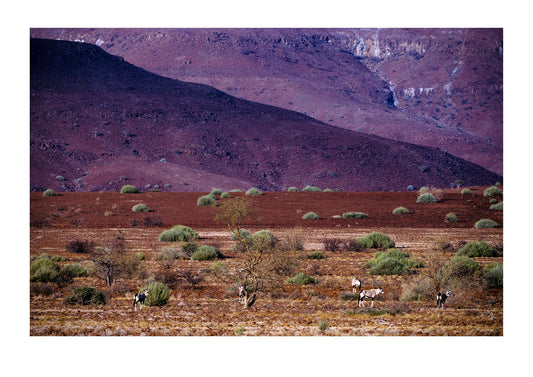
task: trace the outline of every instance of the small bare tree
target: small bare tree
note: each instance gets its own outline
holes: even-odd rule
[[[116,239],[108,245],[103,247],[96,247],[91,253],[91,259],[95,266],[94,275],[105,280],[108,286],[112,286],[116,282],[118,278],[131,272],[132,266],[127,257],[125,243],[123,239]]]
[[[243,254],[235,268],[228,270],[224,263],[218,263],[212,271],[216,277],[227,283],[232,282],[240,291],[243,305],[248,308],[254,304],[259,292],[281,280],[281,277],[287,273],[287,266],[291,265],[277,243],[276,238],[264,233],[251,240],[242,231],[242,226],[245,221],[257,218],[257,212],[246,199],[235,198],[223,203],[219,208],[215,220],[225,223],[236,240],[242,247]]]

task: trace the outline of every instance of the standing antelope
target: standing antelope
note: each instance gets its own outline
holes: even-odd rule
[[[446,299],[450,296],[451,292],[449,291],[447,291],[444,293],[439,292],[437,295],[437,307],[441,306],[441,307],[443,310],[445,305]]]
[[[361,291],[361,281],[354,277],[352,280],[352,285],[353,293],[355,294],[357,291],[358,288],[359,292]]]
[[[365,290],[361,291],[359,297],[359,307],[365,306],[363,304],[364,297],[369,298],[373,301],[372,302],[371,307],[373,307],[373,303],[376,297],[380,294],[384,294],[384,292],[380,286],[379,288],[375,289]]]
[[[136,306],[138,302],[140,305],[141,311],[143,307],[145,300],[149,293],[149,290],[145,290],[139,293],[135,293],[134,297],[134,301],[133,303],[135,311],[137,310],[137,307]]]

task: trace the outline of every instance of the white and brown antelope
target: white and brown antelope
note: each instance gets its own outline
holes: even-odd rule
[[[380,286],[379,288],[375,289],[364,290],[360,292],[359,297],[359,307],[365,306],[363,304],[364,297],[365,298],[370,298],[372,301],[371,307],[373,307],[373,303],[376,298],[379,294],[384,294],[384,292]]]
[[[444,293],[439,292],[437,295],[437,307],[438,307],[440,306],[443,310],[445,305],[446,299],[450,296],[451,292],[449,291],[447,291]]]
[[[137,310],[137,303],[141,304],[140,305],[141,311],[143,307],[145,300],[149,293],[149,290],[145,290],[139,293],[135,293],[134,297],[134,301],[133,303],[135,311]]]
[[[361,289],[361,281],[354,277],[352,280],[352,285],[353,293],[355,294],[357,291],[357,289],[360,293]]]

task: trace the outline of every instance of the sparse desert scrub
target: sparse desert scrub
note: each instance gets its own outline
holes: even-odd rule
[[[481,219],[476,222],[474,226],[476,228],[494,228],[498,227],[498,225],[494,220],[488,219]]]
[[[298,192],[298,191],[297,187],[292,186],[290,187],[289,187],[287,191],[290,192]]]
[[[74,253],[83,254],[91,253],[94,250],[95,246],[94,242],[90,242],[86,240],[84,241],[78,240],[74,240],[66,244],[66,251],[70,253]]]
[[[348,219],[358,219],[369,218],[369,215],[365,213],[361,212],[345,212],[347,213],[343,213],[342,217]]]
[[[207,195],[205,195],[198,198],[197,203],[198,206],[215,206],[216,204],[216,199],[213,195],[209,194]]]
[[[302,219],[307,220],[318,220],[319,218],[319,216],[314,212],[308,212],[302,216]]]
[[[471,258],[478,257],[497,257],[501,255],[497,248],[483,241],[478,242],[472,242],[468,243],[458,250],[457,255],[460,256],[466,256]]]
[[[147,205],[140,203],[138,204],[137,204],[132,207],[132,211],[135,212],[148,212],[150,209]]]
[[[402,215],[409,214],[409,210],[406,208],[401,206],[396,208],[395,208],[392,213],[396,215]]]
[[[210,193],[210,195],[214,197],[215,196],[222,196],[220,195],[224,192],[221,189],[217,188],[213,189]]]
[[[483,280],[485,287],[490,289],[499,288],[503,288],[503,265],[499,263],[492,263],[485,267],[484,272]]]
[[[308,185],[301,190],[303,192],[321,192],[322,190],[316,186]]]
[[[431,279],[427,277],[422,277],[421,279],[417,279],[404,284],[401,296],[400,297],[400,301],[431,301],[435,299],[436,293],[435,287]]]
[[[310,253],[309,253],[306,258],[309,259],[315,259],[319,260],[320,259],[324,259],[324,254],[322,252],[318,251],[314,251]]]
[[[88,305],[90,304],[105,305],[107,300],[104,294],[100,291],[92,287],[86,286],[82,286],[74,289],[72,294],[64,298],[64,303],[67,305]]]
[[[423,193],[417,197],[417,203],[436,203],[437,201],[436,197],[431,193],[429,192],[425,192],[427,193]]]
[[[450,223],[454,223],[458,221],[458,218],[456,214],[451,212],[445,216],[445,222]]]
[[[484,190],[484,196],[486,197],[490,197],[499,195],[503,195],[503,193],[500,188],[499,188],[495,186],[491,186]]]
[[[56,192],[55,191],[51,189],[47,189],[47,190],[43,192],[43,196],[48,197],[52,196],[56,196]]]
[[[379,252],[375,253],[373,259],[369,261],[365,264],[365,267],[370,268],[369,274],[374,275],[400,275],[410,273],[412,268],[419,268],[424,267],[423,262],[414,259],[411,254],[398,249],[391,249],[386,252]]]
[[[145,304],[149,306],[163,306],[167,303],[171,293],[171,289],[165,284],[157,281],[152,281],[145,285],[141,290],[149,290],[149,294],[146,298]]]
[[[229,192],[222,192],[220,196],[223,199],[230,198],[231,196]]]
[[[470,189],[466,188],[462,190],[461,193],[463,195],[471,195],[472,193]]]
[[[286,283],[294,285],[303,285],[314,284],[318,284],[318,279],[310,275],[303,273],[297,273],[297,274],[291,277],[286,279]]]
[[[185,255],[181,251],[174,249],[176,248],[167,247],[158,252],[154,254],[153,258],[162,268],[169,269],[174,266],[177,259],[184,259]]]
[[[382,233],[377,232],[373,232],[356,240],[365,248],[376,248],[380,249],[387,248],[391,248],[395,246],[395,242],[391,240],[389,236]]]
[[[347,292],[343,292],[339,293],[339,299],[345,301],[358,301],[359,299],[359,293]]]
[[[120,191],[122,193],[139,193],[139,189],[135,186],[131,185],[123,185]]]
[[[175,242],[180,241],[187,242],[198,239],[199,237],[198,233],[191,228],[183,225],[176,225],[170,229],[163,232],[159,236],[158,240],[164,242]]]
[[[191,256],[191,260],[202,261],[204,261],[224,258],[224,256],[216,247],[207,245],[201,245]]]
[[[260,195],[264,194],[258,189],[254,187],[253,187],[249,189],[245,192],[246,197],[247,196],[254,196]]]
[[[472,259],[468,257],[464,256],[456,256],[445,263],[442,269],[442,274],[448,277],[447,281],[448,280],[456,280],[466,278],[470,278],[478,273],[482,270],[481,266]]]
[[[492,210],[499,211],[503,211],[503,201],[496,203],[491,205],[489,209]]]

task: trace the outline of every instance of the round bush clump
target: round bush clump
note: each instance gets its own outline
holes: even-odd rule
[[[389,236],[378,232],[374,232],[372,233],[357,239],[356,241],[364,248],[391,248],[395,246],[395,242],[391,240]]]
[[[499,188],[495,186],[488,187],[490,188],[485,189],[484,194],[485,197],[489,197],[497,195],[501,195],[504,193]]]
[[[197,203],[198,206],[215,206],[216,202],[216,201],[215,197],[209,194],[210,195],[205,195],[198,198]]]
[[[417,199],[417,203],[436,203],[437,201],[437,200],[434,195],[428,192],[421,194]]]
[[[212,260],[223,257],[223,254],[216,248],[214,246],[202,245],[191,255],[191,259],[193,260],[200,261]]]
[[[148,206],[144,204],[140,203],[138,204],[137,204],[132,207],[132,211],[135,212],[148,212],[150,210]]]
[[[448,223],[454,223],[458,221],[458,217],[453,213],[448,213],[445,217],[445,221]]]
[[[229,192],[222,192],[220,196],[220,197],[224,199],[225,198],[230,198],[231,196]]]
[[[472,193],[470,189],[465,188],[465,190],[464,188],[461,192],[461,194],[466,195],[470,195]]]
[[[135,186],[131,185],[125,185],[121,188],[120,192],[123,193],[139,193],[139,189]]]
[[[262,195],[263,193],[258,189],[254,187],[251,188],[245,192],[245,195],[248,196]]]
[[[464,256],[456,256],[450,260],[443,266],[443,270],[444,274],[448,275],[453,279],[459,279],[472,276],[481,270],[481,266],[472,259],[468,257]]]
[[[394,209],[392,213],[395,215],[400,215],[409,214],[409,212],[407,208],[403,207],[398,207]]]
[[[316,284],[318,283],[318,279],[314,277],[304,273],[299,273],[291,277],[286,280],[286,283],[294,285],[299,285]]]
[[[293,187],[289,187],[287,191],[290,192],[298,192],[298,191],[297,187],[291,186]]]
[[[316,186],[308,185],[306,187],[301,190],[304,192],[321,192],[322,190]]]
[[[499,251],[494,247],[483,241],[479,242],[472,242],[468,243],[464,246],[458,250],[457,255],[459,256],[476,257],[496,257],[500,256]]]
[[[324,259],[324,256],[322,252],[318,251],[313,251],[315,252],[312,252],[307,255],[307,259],[313,259],[317,260]]]
[[[191,228],[186,226],[181,225],[177,225],[172,228],[161,233],[158,240],[164,242],[172,242],[181,241],[188,242],[199,238],[198,233]]]
[[[503,211],[503,201],[500,202],[495,204],[492,204],[489,209],[491,210],[502,211]]]
[[[368,214],[360,212],[345,212],[347,213],[343,213],[342,217],[344,218],[351,219],[355,218],[360,219],[365,218],[369,218]]]
[[[105,295],[101,292],[92,287],[84,286],[73,289],[73,294],[65,298],[64,302],[68,305],[87,305],[91,304],[104,305],[106,304],[106,299]]]
[[[146,297],[145,304],[149,306],[162,306],[167,303],[171,293],[170,288],[166,284],[158,282],[151,282],[143,287],[142,290],[149,290],[148,296]]]
[[[319,218],[319,216],[314,212],[308,212],[302,216],[302,219],[307,220],[318,220]]]
[[[378,252],[374,254],[374,258],[366,263],[365,267],[372,269],[368,273],[375,275],[399,275],[410,272],[410,268],[419,268],[424,267],[424,263],[416,260],[410,254],[398,249],[391,249],[386,252]]]
[[[498,224],[494,221],[490,219],[482,219],[478,221],[477,221],[474,226],[476,228],[494,228],[498,227]]]
[[[222,190],[218,188],[213,189],[210,193],[210,195],[215,196],[220,196],[222,194]]]
[[[55,191],[51,189],[46,189],[48,190],[44,191],[43,196],[56,196],[56,195]]]
[[[483,280],[486,287],[489,288],[503,288],[503,266],[499,263],[492,263],[485,268],[484,272],[484,276]]]

